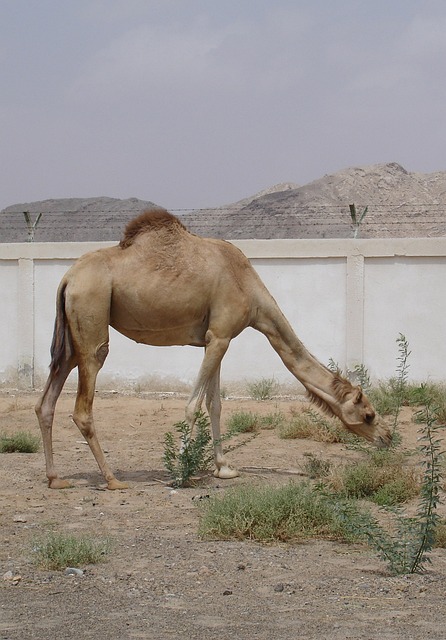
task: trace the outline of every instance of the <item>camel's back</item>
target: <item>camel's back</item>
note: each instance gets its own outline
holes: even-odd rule
[[[149,210],[142,213],[137,217],[129,222],[124,231],[124,235],[120,242],[119,246],[124,249],[135,243],[139,237],[148,234],[161,234],[174,237],[186,229],[179,219],[163,209],[157,208],[158,209]]]
[[[100,312],[120,332],[135,340],[149,344],[204,344],[204,337],[209,324],[216,318],[225,326],[221,331],[232,337],[252,323],[266,290],[245,255],[230,243],[220,240],[203,238],[190,233],[177,219],[166,212],[162,212],[158,215],[144,214],[128,226],[121,244],[84,255],[65,276],[67,300],[72,307],[87,306],[85,313],[91,315],[93,305],[97,316]]]
[[[230,243],[222,240],[200,237],[189,232],[177,217],[163,210],[147,211],[130,222],[119,245],[120,250],[120,259],[129,263],[141,262],[141,268],[154,272],[199,274],[199,278],[213,280],[225,275],[241,283],[244,277],[252,273],[253,269],[245,255]]]

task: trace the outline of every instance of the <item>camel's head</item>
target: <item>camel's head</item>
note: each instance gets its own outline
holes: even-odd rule
[[[380,447],[388,447],[391,442],[391,433],[387,425],[379,418],[367,397],[359,386],[353,386],[348,380],[337,374],[332,379],[330,393],[324,392],[320,389],[308,384],[307,389],[311,398],[318,406],[331,415],[337,416],[348,430]]]
[[[342,421],[348,430],[380,447],[386,447],[390,445],[391,441],[391,433],[388,427],[376,413],[368,398],[360,387],[351,385],[348,381],[339,378],[333,383],[340,402],[338,416]]]

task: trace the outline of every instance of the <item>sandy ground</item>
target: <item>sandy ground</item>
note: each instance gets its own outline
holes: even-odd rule
[[[200,487],[175,491],[168,487],[162,461],[164,433],[183,418],[185,399],[171,396],[145,397],[98,394],[95,405],[98,433],[108,458],[118,477],[131,485],[127,491],[107,492],[91,453],[70,418],[74,397],[63,393],[58,406],[54,438],[55,459],[61,476],[73,481],[74,488],[58,492],[47,488],[42,453],[0,455],[0,640],[95,638],[120,640],[142,638],[161,640],[176,638],[205,639],[288,639],[444,639],[446,635],[446,551],[437,549],[432,555],[433,563],[425,575],[392,577],[369,548],[321,540],[299,545],[262,545],[251,542],[202,541],[197,535],[199,512],[196,498],[242,482],[281,482],[300,478],[305,453],[312,452],[339,463],[359,454],[340,445],[280,440],[275,432],[267,430],[231,454],[231,461],[243,471],[240,478],[221,482],[209,476]],[[103,563],[86,567],[83,577],[39,569],[33,563],[33,544],[37,536],[52,528],[59,531],[112,537],[114,550]],[[20,429],[39,432],[33,410],[37,396],[5,393],[0,394],[0,432],[12,433]],[[287,413],[299,403],[292,400],[255,401],[229,400],[224,402],[224,417],[239,409],[267,414],[277,410]],[[417,427],[408,420],[403,426],[405,442],[415,447]]]

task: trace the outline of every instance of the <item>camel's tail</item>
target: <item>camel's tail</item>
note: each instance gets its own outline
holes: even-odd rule
[[[66,284],[64,281],[58,289],[56,301],[56,316],[52,341],[50,352],[51,356],[50,371],[52,375],[57,374],[63,360],[67,360],[71,352],[70,333],[65,310],[65,294]]]

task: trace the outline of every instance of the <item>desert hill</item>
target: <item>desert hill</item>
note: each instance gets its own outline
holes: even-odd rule
[[[192,232],[202,235],[230,239],[253,238],[349,238],[354,234],[348,205],[354,203],[359,214],[368,206],[367,214],[360,228],[359,237],[426,237],[446,235],[446,170],[428,174],[409,172],[397,163],[348,168],[301,186],[291,183],[275,185],[241,201],[216,208],[178,214]],[[119,240],[125,224],[143,210],[164,204],[131,198],[125,200],[104,197],[92,198],[57,199],[12,205],[0,212],[0,242],[25,242],[28,236],[23,211],[29,211],[31,222],[42,212],[42,217],[35,231],[34,241],[82,241]]]

